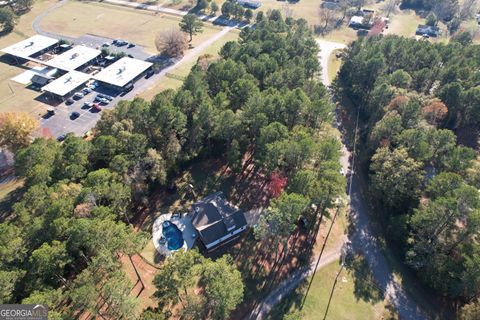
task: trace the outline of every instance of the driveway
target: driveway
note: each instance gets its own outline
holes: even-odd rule
[[[347,46],[343,44],[317,39],[317,43],[320,48],[320,52],[318,56],[322,69],[321,80],[324,85],[327,86],[330,84],[333,79],[328,79],[328,63],[330,55],[336,50],[345,49]]]

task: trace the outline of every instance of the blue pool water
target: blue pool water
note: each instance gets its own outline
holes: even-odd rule
[[[174,224],[169,221],[164,221],[162,225],[162,233],[167,242],[167,248],[170,250],[177,250],[183,246],[184,240],[182,234],[182,233],[175,224]]]

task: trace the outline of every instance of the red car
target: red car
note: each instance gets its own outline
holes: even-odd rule
[[[97,111],[101,111],[102,109],[102,108],[98,103],[94,103],[92,106],[93,109]]]

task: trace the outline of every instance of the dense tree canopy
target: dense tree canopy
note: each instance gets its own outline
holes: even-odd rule
[[[345,180],[339,171],[340,143],[321,131],[332,122],[333,107],[326,90],[317,79],[321,69],[317,59],[318,47],[305,20],[283,19],[277,10],[259,19],[256,28],[242,29],[239,42],[228,42],[221,50],[219,60],[195,65],[179,90],[165,90],[149,101],[138,98],[120,102],[113,110],[103,111],[92,141],[86,141],[69,134],[62,143],[53,140],[39,139],[16,153],[15,164],[16,174],[25,179],[25,193],[13,207],[11,215],[0,224],[0,302],[45,301],[60,316],[68,318],[74,313],[83,311],[98,315],[106,311],[98,307],[105,303],[109,306],[107,315],[113,318],[135,319],[136,300],[127,293],[131,285],[120,268],[119,255],[132,255],[143,247],[144,234],[135,232],[129,224],[137,206],[145,204],[151,191],[171,187],[175,178],[187,164],[207,158],[224,159],[235,173],[245,169],[245,162],[266,176],[276,174],[293,183],[271,205],[271,213],[282,235],[288,237],[304,208],[314,220],[317,213],[332,207],[336,198],[344,192]],[[243,287],[240,275],[227,256],[212,262],[193,252],[181,257],[174,257],[163,265],[169,276],[157,275],[157,299],[164,305],[181,302],[185,318],[205,317],[223,319],[242,301]],[[202,295],[188,294],[193,285],[203,288]],[[197,308],[204,303],[209,305],[204,311]],[[153,310],[143,316],[153,316]],[[226,290],[224,283],[232,286]]]
[[[479,112],[480,46],[455,43],[444,45],[391,36],[359,39],[346,50],[346,58],[337,83],[337,93],[346,95],[358,108],[366,125],[363,134],[365,147],[362,152],[370,171],[370,189],[373,200],[382,213],[380,217],[386,228],[389,238],[403,250],[406,263],[418,272],[419,277],[428,285],[438,290],[441,294],[465,301],[471,301],[480,295],[479,246],[477,237],[480,231],[480,199],[478,189],[478,156]]]

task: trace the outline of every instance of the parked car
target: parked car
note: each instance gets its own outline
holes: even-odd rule
[[[132,83],[128,83],[130,84],[127,84],[124,88],[123,92],[126,93],[132,91],[134,87]]]
[[[78,119],[76,118],[80,117],[80,113],[78,112],[72,112],[70,116],[70,119],[73,120]]]
[[[66,136],[66,134],[62,134],[57,137],[57,141],[61,142],[61,141],[65,140]]]
[[[100,84],[96,81],[92,82],[92,83],[88,85],[89,89],[93,90],[97,88],[99,85]]]
[[[154,71],[151,69],[149,69],[146,73],[146,74],[145,78],[148,79],[152,76],[154,75]]]
[[[83,94],[86,95],[92,92],[92,89],[91,89],[87,87],[88,88],[84,88],[82,91]]]
[[[85,95],[81,92],[76,92],[73,96],[74,99],[79,100],[83,98],[84,96]]]
[[[106,42],[102,44],[102,47],[109,47],[110,45],[110,43]]]
[[[66,101],[66,104],[69,105],[73,104],[75,102],[72,98],[68,98]]]
[[[123,46],[128,45],[128,42],[123,40],[115,40],[117,41],[113,43],[117,46]]]
[[[50,116],[54,115],[55,113],[55,109],[53,108],[48,108],[47,110],[47,114]]]
[[[103,108],[99,105],[101,104],[95,103],[92,105],[92,109],[96,111],[101,111],[102,109]]]
[[[135,47],[135,44],[131,43],[128,45],[128,48],[132,48]]]
[[[107,95],[103,95],[103,98],[109,100],[109,101],[113,101],[114,98],[111,96]]]
[[[88,109],[92,107],[93,105],[93,103],[91,102],[85,102],[82,107],[82,109]]]
[[[135,57],[133,55],[129,54],[126,56],[133,59]]]
[[[108,99],[104,98],[100,98],[99,103],[103,105],[105,105],[109,104],[110,101]]]

